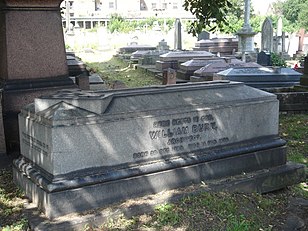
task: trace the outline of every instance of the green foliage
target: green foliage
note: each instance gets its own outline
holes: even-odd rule
[[[188,32],[195,36],[199,33],[204,29],[208,29],[211,31],[222,29],[224,26],[228,24],[227,17],[228,11],[232,8],[232,4],[230,0],[184,0],[184,9],[191,12],[196,18],[196,20],[192,21]]]
[[[272,66],[282,67],[286,67],[287,65],[286,60],[283,59],[279,54],[275,53],[271,53],[271,56]]]
[[[304,28],[308,31],[308,16],[307,18],[308,10],[308,0],[288,0],[284,1],[277,1],[274,5],[273,3],[274,11],[276,17],[282,16],[285,20],[283,21],[284,25],[284,30],[290,32],[298,31],[299,28]]]
[[[159,29],[165,29],[163,28],[162,28],[165,22],[167,29],[173,28],[174,26],[174,19],[166,19],[151,17],[147,18],[143,20],[131,20],[129,21],[122,17],[121,15],[117,14],[113,14],[108,24],[107,28],[111,33],[118,32],[124,33],[128,33],[137,29],[141,29],[147,27],[148,29],[152,29],[155,23],[153,22],[158,22],[158,23],[161,28]]]
[[[179,223],[180,219],[179,215],[176,210],[176,207],[172,204],[163,204],[161,205],[160,205],[155,208],[156,212],[156,217],[157,221],[159,224],[159,226],[164,226],[168,225],[173,226]]]

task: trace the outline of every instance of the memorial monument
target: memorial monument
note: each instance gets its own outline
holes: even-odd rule
[[[208,83],[182,84],[133,89],[89,92],[75,91],[63,91],[53,95],[36,98],[34,102],[23,108],[19,116],[21,152],[21,157],[15,161],[13,170],[14,180],[25,193],[50,219],[74,212],[79,212],[104,206],[127,199],[214,179],[219,179],[253,172],[245,191],[270,192],[301,181],[305,178],[304,166],[286,163],[286,152],[285,141],[278,137],[278,101],[275,95],[236,82],[220,81]]]
[[[66,58],[60,11],[60,6],[61,0],[45,0],[41,1],[35,0],[20,1],[12,0],[0,0],[0,78],[2,86],[2,96],[3,102],[2,106],[6,146],[9,152],[19,148],[17,116],[21,108],[31,102],[37,97],[43,94],[49,94],[60,89],[74,87],[73,81],[68,78],[68,68],[66,62]]]

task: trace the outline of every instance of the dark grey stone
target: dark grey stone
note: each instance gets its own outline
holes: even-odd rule
[[[271,55],[269,52],[262,51],[258,53],[257,58],[257,63],[263,66],[272,66]]]
[[[214,79],[222,79],[234,81],[243,82],[247,85],[258,88],[262,88],[266,89],[269,88],[290,87],[299,84],[300,78],[303,75],[299,73],[290,68],[268,68],[264,67],[258,68],[250,67],[252,68],[231,68],[221,72],[217,73]]]

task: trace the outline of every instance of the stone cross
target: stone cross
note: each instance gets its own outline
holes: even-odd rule
[[[261,50],[264,51],[272,52],[273,50],[273,28],[271,20],[267,17],[264,21],[262,25],[261,36]]]

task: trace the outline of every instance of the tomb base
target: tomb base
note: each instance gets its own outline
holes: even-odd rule
[[[181,166],[174,165],[173,169],[151,171],[145,174],[137,174],[132,172],[131,169],[123,169],[122,172],[131,172],[130,176],[120,177],[121,173],[112,175],[108,180],[105,180],[108,174],[97,174],[89,175],[79,174],[84,177],[66,178],[53,182],[43,175],[40,169],[24,158],[17,159],[14,163],[14,179],[20,187],[24,189],[26,194],[46,215],[50,219],[76,212],[80,212],[106,206],[115,203],[125,200],[159,192],[165,190],[173,189],[211,180],[244,174],[254,171],[267,169],[268,175],[260,180],[253,181],[244,187],[240,184],[238,188],[233,187],[232,191],[239,191],[264,193],[280,189],[287,186],[303,181],[305,177],[304,165],[286,165],[286,149],[282,140],[276,140],[270,144],[260,145],[259,150],[251,151],[246,147],[234,149],[218,150],[212,151],[216,153],[220,151],[222,155],[227,155],[233,152],[231,157],[196,163],[191,165]],[[153,163],[154,166],[147,166],[151,170],[167,163],[160,163]],[[75,180],[76,185],[69,185]],[[244,149],[248,153],[242,153]],[[277,173],[277,167],[281,169]],[[267,146],[269,148],[261,150]],[[275,171],[275,175],[270,174]]]

